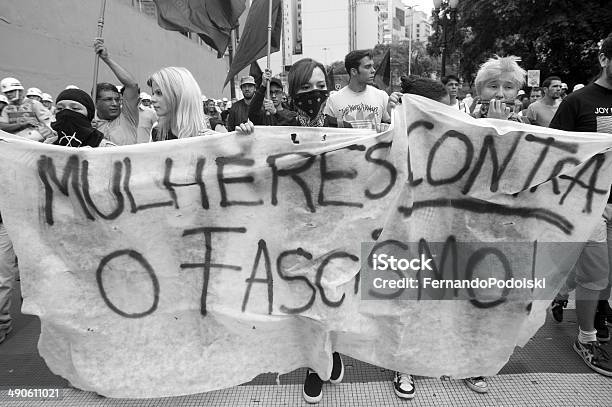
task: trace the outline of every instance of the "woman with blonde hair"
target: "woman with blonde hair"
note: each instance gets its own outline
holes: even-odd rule
[[[159,118],[158,126],[152,132],[152,141],[159,141],[198,136],[216,133],[210,129],[210,124],[205,116],[202,107],[200,87],[190,71],[181,67],[166,67],[152,74],[146,83],[152,88],[152,105]],[[246,122],[237,127],[237,131],[248,134],[254,130],[251,122]]]

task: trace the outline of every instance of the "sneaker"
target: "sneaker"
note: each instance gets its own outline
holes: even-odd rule
[[[343,380],[344,372],[344,367],[342,359],[338,352],[333,352],[332,358],[333,360],[333,364],[332,371],[330,377],[330,383],[334,384],[338,384]]]
[[[472,377],[464,379],[465,382],[468,387],[472,390],[479,393],[484,393],[488,392],[488,383],[485,377],[479,376],[477,377]]]
[[[567,308],[568,301],[566,300],[562,300],[554,299],[551,305],[551,310],[554,320],[560,323],[563,321],[563,308]]]
[[[10,325],[9,324],[8,328],[3,331],[0,332],[0,344],[3,343],[8,335],[12,330],[12,326]]]
[[[612,308],[607,300],[600,300],[598,304],[598,312],[600,312],[604,314],[608,325],[612,325]]]
[[[601,312],[597,311],[595,315],[594,326],[597,332],[596,335],[598,341],[602,343],[606,343],[606,342],[610,341],[610,334],[609,329],[606,325],[606,315]]]
[[[587,344],[582,344],[576,339],[573,345],[574,350],[580,355],[588,367],[601,374],[607,376],[612,376],[612,367],[610,361],[610,357],[606,350],[602,348],[597,341],[591,342]]]
[[[306,378],[304,383],[302,396],[307,403],[314,404],[320,402],[322,398],[322,390],[323,382],[316,372],[310,369],[308,369]]]
[[[410,399],[414,398],[415,394],[415,388],[414,381],[411,375],[404,373],[396,372],[393,381],[393,385],[395,393],[399,398],[406,399]]]

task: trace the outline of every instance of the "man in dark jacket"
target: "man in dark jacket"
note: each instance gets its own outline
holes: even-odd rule
[[[293,125],[296,116],[295,112],[285,109],[282,104],[283,89],[283,85],[280,79],[271,77],[271,71],[266,70],[262,77],[262,84],[255,94],[249,107],[249,119],[256,125],[267,125],[280,126]],[[267,83],[270,82],[270,99],[266,98]]]

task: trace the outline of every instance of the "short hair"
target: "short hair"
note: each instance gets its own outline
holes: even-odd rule
[[[162,95],[166,100],[169,106],[170,114],[159,118],[159,123],[158,127],[161,140],[165,140],[172,127],[178,128],[178,134],[174,134],[178,138],[184,138],[196,136],[205,129],[205,119],[203,111],[201,98],[202,92],[197,82],[189,70],[181,67],[166,67],[152,74],[146,82],[151,88],[154,82],[158,85],[161,91]]]
[[[546,78],[545,78],[543,82],[542,83],[542,88],[544,88],[548,89],[554,80],[561,81],[561,78],[557,76],[550,76]]]
[[[359,69],[360,64],[361,60],[366,57],[373,58],[372,50],[368,49],[362,50],[355,50],[348,53],[345,57],[345,68],[350,78],[351,74],[351,68]]]
[[[429,78],[422,77],[415,75],[401,76],[401,88],[403,93],[416,94],[436,101],[440,101],[440,99],[448,95],[447,91],[443,83],[437,81]]]
[[[534,92],[540,92],[543,90],[539,87],[533,87],[530,92],[530,94]]]
[[[600,49],[600,53],[603,53],[607,58],[611,58],[612,60],[612,33],[611,33],[602,41]]]
[[[309,81],[315,68],[320,68],[325,76],[326,85],[328,82],[328,77],[325,68],[321,63],[310,58],[305,58],[294,63],[289,71],[288,75],[289,95],[294,98],[301,86]]]
[[[101,92],[106,91],[111,91],[115,93],[120,94],[120,92],[118,91],[116,86],[110,83],[104,82],[100,82],[102,83],[97,83],[96,88],[96,101],[101,98],[100,97]]]
[[[450,74],[451,75],[444,76],[441,80],[442,84],[447,85],[447,84],[450,80],[454,80],[459,83],[460,81],[460,80],[456,75]]]
[[[476,91],[480,96],[485,83],[490,80],[498,77],[503,73],[508,72],[512,74],[512,82],[516,84],[519,89],[523,87],[525,83],[526,71],[517,64],[521,59],[515,56],[501,57],[495,55],[495,57],[491,58],[481,65],[477,73],[475,81]]]

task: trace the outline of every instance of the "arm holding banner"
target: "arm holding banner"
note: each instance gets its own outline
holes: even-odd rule
[[[101,38],[96,38],[94,44],[95,51],[112,71],[124,87],[123,92],[123,110],[127,112],[129,118],[137,127],[138,123],[138,99],[139,95],[138,90],[138,84],[133,75],[120,65],[109,57],[108,51],[104,44],[104,40]]]

